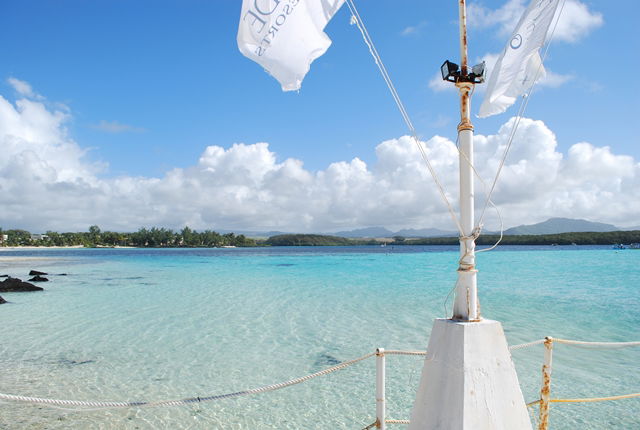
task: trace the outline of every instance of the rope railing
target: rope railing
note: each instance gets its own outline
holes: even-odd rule
[[[629,394],[623,395],[604,397],[585,398],[567,399],[549,399],[549,403],[584,403],[606,401],[619,400],[640,397],[640,393],[633,393]],[[534,406],[541,403],[540,399],[534,401],[526,404],[529,406]]]
[[[531,408],[536,405],[540,406],[539,419],[535,419],[538,430],[546,430],[548,426],[549,403],[580,403],[608,401],[636,398],[640,397],[640,393],[634,393],[614,396],[574,399],[551,399],[549,396],[550,392],[551,370],[551,352],[553,343],[559,343],[571,346],[586,348],[601,349],[613,349],[640,346],[640,342],[596,342],[559,339],[548,337],[545,338],[521,344],[509,346],[509,351],[515,351],[539,345],[544,344],[545,348],[545,358],[543,366],[543,382],[541,390],[541,398],[532,402],[526,404],[527,408]],[[386,416],[383,404],[382,412],[377,411],[377,420],[370,428],[386,429],[386,424],[409,424],[411,420],[406,420],[386,419]],[[387,351],[379,349],[378,351],[382,351],[382,360],[385,355],[426,356],[426,351],[412,351],[390,350]],[[385,399],[385,394],[377,387],[376,399]]]
[[[373,352],[362,356],[355,359],[343,362],[318,372],[283,382],[246,390],[217,395],[199,396],[175,400],[155,401],[127,401],[121,402],[68,400],[34,397],[0,393],[0,400],[43,405],[47,406],[78,407],[87,407],[95,409],[158,407],[168,407],[206,402],[262,393],[281,389],[341,370],[375,356],[377,360],[377,375],[376,394],[377,406],[376,421],[363,429],[376,428],[385,429],[386,424],[409,424],[409,420],[387,419],[385,415],[386,404],[384,383],[385,355],[425,356],[427,351],[384,350],[380,348]],[[545,358],[543,368],[543,383],[541,391],[541,398],[527,404],[527,408],[539,405],[540,411],[539,430],[546,430],[548,423],[549,403],[575,403],[609,401],[634,398],[640,398],[640,393],[635,393],[604,397],[572,399],[553,399],[549,397],[551,376],[551,363],[553,342],[577,347],[611,349],[640,346],[640,341],[632,342],[594,342],[560,339],[545,337],[547,338],[526,343],[510,346],[509,350],[514,351],[542,344],[545,346]]]
[[[583,341],[569,340],[556,338],[552,338],[554,343],[559,343],[568,345],[585,347],[592,348],[615,349],[620,348],[640,346],[640,341],[630,342],[593,342]]]
[[[277,390],[301,383],[340,370],[367,359],[375,355],[375,353],[370,353],[355,359],[344,362],[337,365],[315,373],[280,383],[274,384],[252,389],[225,394],[205,396],[203,397],[198,396],[184,399],[150,402],[144,401],[122,402],[82,401],[78,400],[67,400],[33,397],[0,393],[0,400],[12,401],[26,403],[56,406],[64,406],[87,407],[102,409],[137,407],[166,407],[192,404],[261,393]]]

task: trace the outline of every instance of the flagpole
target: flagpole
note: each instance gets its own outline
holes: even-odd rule
[[[463,321],[476,321],[480,320],[479,306],[477,296],[477,271],[475,267],[475,244],[474,229],[475,225],[474,206],[473,146],[473,127],[470,117],[470,104],[474,83],[467,79],[468,73],[468,65],[466,19],[466,0],[459,0],[459,28],[461,61],[460,70],[461,78],[456,84],[460,94],[460,113],[461,119],[458,126],[460,215],[461,226],[464,234],[460,239],[460,256],[453,315],[453,319]]]
[[[459,6],[461,63],[460,68],[447,60],[442,67],[443,79],[455,83],[460,93],[460,110],[461,120],[458,126],[460,195],[460,221],[462,232],[460,239],[460,256],[453,319],[435,319],[431,332],[422,373],[410,419],[409,430],[435,430],[445,428],[451,430],[531,430],[531,424],[501,323],[481,318],[477,298],[477,272],[475,268],[474,191],[473,148],[473,126],[470,119],[470,100],[475,82],[482,82],[484,72],[477,70],[475,65],[470,74],[468,67],[466,27],[466,0],[457,0]]]

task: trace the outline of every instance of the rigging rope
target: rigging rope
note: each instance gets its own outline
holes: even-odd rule
[[[490,251],[496,248],[503,239],[504,227],[504,222],[500,210],[491,199],[490,193],[487,190],[487,185],[473,164],[469,159],[466,153],[459,150],[459,133],[456,142],[456,147],[458,150],[459,155],[463,157],[471,168],[475,176],[482,185],[484,194],[487,196],[487,203],[491,205],[495,209],[499,219],[500,225],[500,235],[498,239],[491,247],[474,251],[478,253]],[[481,218],[474,229],[474,232],[477,231],[477,235],[474,240],[479,236],[483,227],[482,220]],[[446,312],[446,303],[451,293],[455,288],[455,285],[445,300],[445,314]],[[469,251],[465,248],[465,255],[460,260],[464,259],[467,255]]]
[[[450,215],[456,226],[461,236],[464,235],[463,229],[447,196],[443,186],[438,177],[417,135],[416,131],[391,78],[375,46],[357,9],[353,0],[346,0],[347,5],[352,15],[352,22],[355,22],[385,82],[400,112],[414,142],[418,148],[425,163],[433,179],[437,186],[441,196],[447,207]]]
[[[358,11],[353,0],[345,0],[352,15],[352,23],[356,24],[396,104],[425,163],[437,186],[441,196],[447,207],[450,215],[458,229],[461,239],[465,238],[464,232],[443,187],[417,135],[416,131],[392,80]],[[476,251],[481,252],[490,251],[497,247],[503,238],[504,226],[500,211],[491,198],[513,142],[515,135],[542,70],[543,64],[547,57],[551,43],[564,8],[566,0],[563,0],[558,16],[554,24],[540,64],[536,72],[534,81],[528,92],[524,95],[510,133],[508,141],[491,186],[487,193],[486,184],[466,155],[460,151],[457,145],[458,153],[467,160],[475,175],[484,187],[486,197],[480,217],[474,230],[476,239],[482,228],[484,219],[488,206],[492,206],[496,210],[500,223],[500,237],[492,247]]]

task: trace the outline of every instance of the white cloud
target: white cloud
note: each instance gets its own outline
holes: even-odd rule
[[[443,92],[447,91],[452,92],[457,92],[455,85],[450,82],[444,81],[440,72],[438,72],[432,76],[428,83],[428,87],[435,92]]]
[[[424,29],[427,25],[427,21],[423,21],[418,24],[413,26],[406,26],[401,33],[402,36],[414,36],[420,34],[423,28]]]
[[[604,21],[601,13],[590,11],[586,4],[578,0],[566,0],[563,9],[558,8],[552,27],[558,16],[562,11],[555,30],[554,39],[560,41],[574,43],[585,37],[593,30],[601,26]],[[498,27],[500,37],[506,37],[512,34],[520,18],[527,6],[526,0],[509,0],[499,8],[494,10],[485,7],[480,4],[472,4],[468,5],[469,24],[474,27],[483,28]]]
[[[34,92],[30,84],[26,82],[13,77],[11,77],[6,80],[14,89],[17,92],[22,96],[30,98],[40,98],[40,96]]]
[[[576,0],[567,0],[562,11],[562,14],[557,26],[555,33],[555,39],[573,43],[578,41],[587,35],[593,30],[603,25],[604,21],[602,14],[597,12],[591,12],[584,3]]]
[[[469,26],[479,28],[486,28],[496,26],[500,26],[501,33],[506,34],[511,34],[520,17],[526,8],[525,0],[509,0],[502,6],[495,10],[490,9],[478,3],[470,3],[467,8],[468,22]]]
[[[110,121],[102,120],[97,124],[90,126],[95,129],[110,133],[140,132],[146,131],[145,129],[140,127],[136,127],[131,125],[119,123],[118,121]]]
[[[13,104],[0,96],[0,217],[4,229],[18,227],[36,232],[48,230],[86,230],[90,224],[98,224],[104,229],[131,231],[143,226],[161,226],[177,228],[187,224],[194,228],[305,231],[335,231],[347,228],[381,225],[389,228],[418,227],[452,228],[447,212],[412,140],[406,136],[381,142],[376,148],[376,161],[370,165],[357,158],[349,161],[338,161],[319,171],[305,170],[302,161],[290,158],[280,162],[267,143],[234,144],[229,147],[208,146],[190,168],[174,168],[160,178],[126,176],[107,179],[100,177],[102,167],[85,161],[85,151],[66,134],[65,127],[70,113],[47,108],[43,102],[22,99]],[[614,154],[609,147],[598,147],[583,142],[573,145],[565,155],[558,151],[556,137],[543,122],[524,118],[494,195],[508,226],[540,221],[553,216],[567,216],[624,225],[640,218],[640,164],[630,156]],[[457,191],[457,152],[454,141],[435,135],[425,143],[430,158],[454,204]],[[476,163],[479,174],[489,182],[495,172],[512,126],[511,119],[494,135],[476,135]],[[486,228],[497,228],[496,221],[490,211]],[[482,201],[481,187],[478,183],[478,203]]]
[[[553,88],[557,88],[574,79],[574,76],[570,74],[560,74],[553,72],[549,70],[546,70],[546,76],[540,79],[539,84],[541,86]]]

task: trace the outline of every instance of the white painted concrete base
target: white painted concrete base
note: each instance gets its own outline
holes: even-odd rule
[[[501,324],[497,321],[485,320],[478,322],[461,322],[437,318],[432,329],[419,387],[411,416],[410,430],[433,430],[437,429],[458,430],[531,430],[531,423]]]

